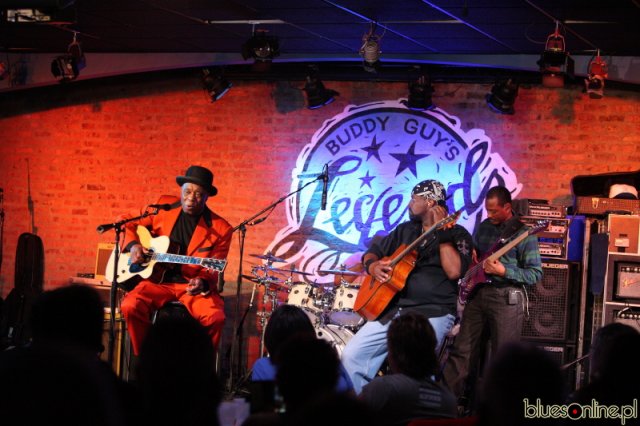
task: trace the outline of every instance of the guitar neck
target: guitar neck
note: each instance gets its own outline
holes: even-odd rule
[[[210,259],[189,256],[166,253],[153,253],[152,260],[162,263],[190,264],[193,265],[204,265],[202,263]]]
[[[529,230],[521,234],[517,237],[489,256],[488,256],[486,260],[494,261],[498,259],[508,251],[515,246],[520,242],[529,236]]]
[[[417,238],[403,250],[393,259],[391,260],[390,265],[392,267],[402,260],[402,258],[412,251],[420,244],[431,234],[436,230],[449,223],[456,221],[460,214],[462,210],[459,210],[434,224],[430,227]]]

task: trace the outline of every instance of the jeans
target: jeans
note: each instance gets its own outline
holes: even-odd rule
[[[387,356],[387,331],[391,322],[384,324],[378,321],[369,321],[363,325],[353,337],[347,343],[342,354],[342,362],[352,380],[356,394],[360,394],[362,387],[371,381],[376,375]],[[453,325],[455,318],[451,313],[440,317],[428,318],[433,327],[437,338],[436,353],[444,338]],[[402,313],[398,312],[397,316]]]

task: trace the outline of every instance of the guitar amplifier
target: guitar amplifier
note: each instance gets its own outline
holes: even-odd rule
[[[540,255],[545,258],[550,258],[567,259],[567,251],[568,245],[570,220],[565,218],[552,218],[548,219],[543,219],[548,222],[548,226],[544,231],[537,233]],[[529,227],[534,227],[543,218],[530,216],[523,216],[519,219]]]
[[[564,218],[566,215],[566,206],[549,204],[548,200],[530,199],[514,199],[512,203],[513,210],[521,216],[534,216],[540,218]]]
[[[97,249],[96,257],[94,274],[94,278],[98,280],[105,280],[105,272],[106,266],[115,246],[115,243],[99,243]]]

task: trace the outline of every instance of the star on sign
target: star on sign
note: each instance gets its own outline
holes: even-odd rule
[[[400,162],[399,163],[395,176],[397,176],[401,173],[406,169],[409,169],[414,175],[417,179],[417,173],[416,164],[418,160],[428,157],[431,154],[415,154],[415,149],[416,141],[414,141],[410,147],[406,154],[395,154],[391,153],[390,155]]]
[[[375,134],[372,140],[372,142],[370,146],[363,148],[359,148],[362,150],[366,152],[367,152],[367,157],[366,161],[368,161],[372,156],[376,157],[378,161],[382,163],[382,161],[380,157],[379,151],[384,142],[382,142],[378,144],[376,138]]]
[[[360,189],[361,188],[366,185],[370,187],[368,188],[372,188],[371,183],[372,180],[375,179],[375,176],[371,176],[369,175],[369,171],[367,171],[366,176],[359,178],[362,182],[361,185]]]

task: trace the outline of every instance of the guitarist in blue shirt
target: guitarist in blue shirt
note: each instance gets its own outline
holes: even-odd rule
[[[488,216],[474,231],[475,252],[474,257],[474,266],[479,265],[485,282],[473,282],[468,284],[477,285],[466,301],[459,332],[455,339],[443,372],[444,380],[458,398],[462,397],[466,380],[469,374],[471,362],[479,359],[481,349],[484,345],[483,338],[488,328],[492,354],[506,342],[520,339],[526,302],[526,286],[533,285],[542,278],[542,269],[537,237],[533,235],[523,235],[519,242],[495,260],[490,255],[500,246],[495,243],[508,236],[515,238],[514,233],[518,235],[529,232],[513,214],[511,194],[505,187],[495,186],[488,190],[485,200],[485,208]]]

